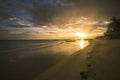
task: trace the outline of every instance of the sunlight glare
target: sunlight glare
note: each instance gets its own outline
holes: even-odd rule
[[[84,40],[80,40],[80,48],[83,49],[84,47]]]
[[[81,49],[83,49],[87,46],[89,45],[89,41],[84,40],[80,40],[79,43]]]
[[[77,33],[76,35],[83,39],[84,38],[87,36],[85,33]]]

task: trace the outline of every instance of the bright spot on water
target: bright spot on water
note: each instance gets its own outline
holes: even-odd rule
[[[80,40],[79,43],[81,49],[82,49],[89,45],[89,42],[85,40]]]

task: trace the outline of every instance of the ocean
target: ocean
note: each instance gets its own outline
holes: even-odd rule
[[[0,73],[2,76],[1,78],[0,76],[0,80],[32,80],[40,74],[44,72],[44,71],[48,69],[63,59],[73,54],[81,49],[85,46],[83,40],[81,41],[67,41],[43,40],[1,40],[0,43]],[[89,43],[87,42],[85,41],[85,43]],[[82,47],[81,45],[82,43]]]

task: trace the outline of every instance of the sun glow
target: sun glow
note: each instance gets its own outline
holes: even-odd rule
[[[84,38],[88,35],[84,33],[77,33],[76,35],[81,38],[83,39]]]
[[[81,40],[80,43],[80,48],[83,49],[84,47],[84,40]]]
[[[80,40],[79,43],[81,49],[83,49],[87,46],[89,45],[89,41],[84,40]]]

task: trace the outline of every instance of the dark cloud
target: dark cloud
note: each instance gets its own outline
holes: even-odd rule
[[[59,24],[63,23],[63,24],[69,20],[74,17],[83,16],[91,18],[100,19],[107,19],[113,16],[119,16],[120,12],[119,7],[120,9],[119,4],[120,1],[118,0],[40,0],[42,1],[37,0],[33,0],[31,3],[31,7],[26,6],[24,9],[30,14],[31,14],[33,19],[31,20],[36,24],[44,24],[53,22],[54,23]]]
[[[30,21],[36,24],[37,25],[42,25],[47,24],[52,22],[57,24],[60,23],[60,24],[66,22],[72,18],[72,17],[79,16],[83,16],[91,18],[102,19],[111,18],[109,17],[115,16],[119,16],[120,12],[119,7],[120,9],[119,5],[120,1],[118,0],[1,0],[0,3],[0,16],[2,16],[1,19],[6,19],[10,17],[16,16],[16,15],[15,14],[18,14],[17,16],[21,15],[19,13],[22,13],[31,15],[32,18],[28,19]],[[12,14],[12,11],[14,13],[16,13]]]
[[[53,28],[49,25],[55,25],[59,28],[66,29],[64,28],[72,27],[72,29],[76,29],[77,27],[82,25],[84,22],[86,25],[85,21],[81,21],[81,17],[88,19],[92,21],[93,19],[93,22],[87,22],[90,23],[90,24],[99,21],[109,20],[111,17],[115,16],[119,17],[120,15],[120,7],[119,5],[120,1],[118,0],[0,0],[0,27],[1,33],[0,31],[0,36],[5,38],[9,37],[9,34],[6,32],[9,32],[9,30],[6,26],[7,30],[6,30],[1,31],[1,27],[3,24],[10,25],[15,28],[22,28],[29,27],[31,26],[26,26],[25,23],[29,24],[33,22],[34,26],[40,26],[41,29],[43,26],[47,26],[47,30],[49,27],[51,31],[52,29]],[[14,31],[18,32],[15,30],[13,28],[13,33]],[[17,36],[17,34],[14,34],[14,36]],[[20,26],[18,25],[22,25],[22,27]],[[24,32],[24,34],[23,37],[25,34]],[[20,31],[22,31],[21,29]],[[67,25],[69,26],[66,26]],[[22,34],[21,35],[22,37]]]

